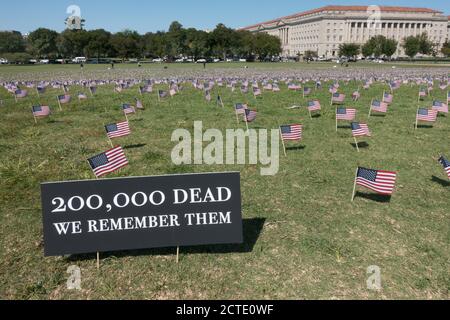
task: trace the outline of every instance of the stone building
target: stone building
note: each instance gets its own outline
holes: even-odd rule
[[[372,37],[376,35],[382,35],[397,40],[399,44],[395,56],[404,56],[404,50],[401,45],[405,37],[418,35],[424,32],[428,34],[430,40],[441,48],[443,43],[450,37],[450,30],[449,17],[437,10],[425,8],[393,7],[384,6],[327,6],[320,8],[303,12],[242,28],[242,30],[248,30],[252,32],[264,32],[279,37],[282,43],[283,55],[292,57],[310,51],[315,51],[320,56],[329,58],[337,56],[339,51],[339,45],[343,43],[352,43],[363,44]]]

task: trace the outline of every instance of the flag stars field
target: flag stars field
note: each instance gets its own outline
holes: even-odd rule
[[[109,73],[88,64],[84,71],[87,79],[138,79],[139,83],[121,86],[117,83],[78,85],[68,85],[69,94],[49,84],[41,92],[18,85],[29,94],[16,100],[13,93],[0,86],[1,113],[0,124],[0,177],[7,187],[0,190],[3,256],[0,263],[1,270],[12,275],[3,281],[2,294],[8,298],[151,298],[164,297],[194,299],[287,298],[446,298],[448,293],[448,263],[449,179],[444,162],[437,159],[450,157],[450,118],[442,112],[431,127],[415,128],[418,106],[432,110],[436,100],[447,104],[447,89],[441,91],[438,79],[448,74],[448,68],[367,68],[366,73],[388,81],[371,80],[369,88],[363,88],[365,81],[344,80],[361,74],[361,68],[332,69],[332,65],[275,64],[252,64],[245,70],[237,64],[229,67],[211,67],[206,73],[191,67],[170,65],[168,70],[152,66],[135,69],[121,65]],[[96,178],[87,160],[110,150],[106,125],[129,124],[130,134],[113,139],[113,145],[122,149],[128,165],[104,178],[203,172],[241,171],[242,191],[246,236],[246,243],[240,250],[223,253],[215,246],[182,257],[181,268],[170,263],[163,250],[149,250],[142,254],[130,256],[124,253],[112,253],[98,274],[91,260],[75,260],[83,270],[83,292],[70,292],[64,289],[68,259],[43,259],[40,245],[41,223],[39,184],[45,181],[92,179]],[[288,150],[286,158],[280,148],[280,171],[276,176],[262,177],[256,165],[174,166],[169,158],[174,144],[170,140],[173,130],[182,128],[192,132],[194,121],[203,121],[204,129],[215,128],[220,130],[253,128],[280,129],[288,138],[297,139],[301,124],[301,140],[286,140]],[[355,200],[350,202],[357,167],[397,173],[393,195],[385,196],[358,184]],[[58,79],[80,79],[78,69],[49,66],[46,73],[23,69],[19,73],[12,67],[0,67],[0,84],[15,80],[31,81]],[[358,153],[353,148],[351,121],[367,124],[371,134],[369,145]],[[381,266],[385,281],[382,293],[368,292],[365,284],[367,267],[374,264]],[[383,93],[392,93],[390,86],[394,87],[392,100],[385,115],[368,114],[375,100],[382,102]],[[182,83],[184,89],[170,97],[170,79],[199,79],[197,90],[189,81]],[[52,115],[34,121],[32,106],[49,106]],[[83,92],[88,99],[73,99],[59,107],[56,97]],[[307,101],[317,100],[321,103],[320,117],[310,118]],[[205,99],[205,82],[223,77],[223,87],[216,84],[209,90],[211,101]],[[339,84],[337,92],[346,98],[331,106],[330,86],[336,87],[336,78]],[[245,78],[249,80],[245,90],[237,80],[234,92],[226,82],[227,78]],[[263,79],[278,79],[279,92],[264,89]],[[414,82],[427,75],[435,75],[434,90],[428,92],[428,84]],[[339,120],[337,133],[336,124],[339,107],[354,111],[344,120]],[[109,286],[127,278],[133,279],[126,291]],[[205,265],[215,269],[217,276],[204,277],[199,272]],[[136,115],[131,114],[127,123],[123,104],[135,106]],[[392,79],[410,77],[412,83],[397,85]],[[165,79],[168,83],[144,83],[144,79]],[[253,82],[256,78],[262,94],[254,95]],[[256,114],[247,114],[252,122],[244,123],[245,109]],[[421,86],[427,93],[417,105]],[[352,102],[352,96],[359,88],[360,98]],[[289,77],[297,90],[288,90]],[[156,275],[165,282],[147,281]],[[139,88],[147,85],[152,87],[141,94]],[[321,87],[317,90],[315,77],[320,77]],[[138,108],[136,98],[145,106],[145,110]],[[304,87],[313,89],[303,97]],[[302,106],[297,109],[286,109],[293,105]],[[224,106],[215,101],[219,95]]]

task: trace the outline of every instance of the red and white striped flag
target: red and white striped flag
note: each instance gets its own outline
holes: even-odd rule
[[[359,167],[357,175],[356,184],[364,187],[383,195],[392,195],[394,191],[397,177],[397,173],[395,172],[368,169]]]
[[[127,160],[122,147],[117,147],[98,155],[88,159],[90,166],[97,178],[101,177],[105,175],[113,172],[119,169],[128,165],[128,160]]]

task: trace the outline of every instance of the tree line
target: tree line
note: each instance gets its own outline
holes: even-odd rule
[[[220,23],[213,31],[208,32],[191,28],[184,28],[180,23],[175,21],[170,26],[167,31],[150,32],[142,35],[135,31],[129,30],[113,33],[107,31],[103,29],[91,30],[66,30],[60,33],[46,28],[40,28],[32,32],[25,39],[20,32],[0,32],[0,54],[5,57],[10,56],[16,59],[43,58],[49,59],[64,58],[71,58],[79,56],[91,58],[119,58],[124,59],[135,58],[139,59],[152,58],[166,58],[170,61],[180,57],[189,57],[194,59],[215,57],[223,59],[230,57],[250,58],[263,60],[270,57],[279,55],[282,50],[280,38],[263,33],[252,33],[248,31],[231,29]]]
[[[339,48],[339,56],[355,57],[361,54],[365,57],[377,57],[375,58],[385,57],[390,59],[396,52],[399,44],[397,40],[385,38],[387,37],[381,35],[370,38],[363,46],[353,43],[341,44]],[[404,39],[401,45],[404,49],[406,55],[412,59],[419,54],[437,56],[438,54],[438,45],[430,41],[427,34],[424,33],[416,36],[410,36]],[[442,54],[447,57],[450,55],[450,48],[448,40],[441,49]]]

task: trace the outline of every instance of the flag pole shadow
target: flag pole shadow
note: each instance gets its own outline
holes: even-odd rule
[[[381,203],[390,203],[392,197],[389,195],[374,194],[370,193],[365,193],[358,191],[355,194],[355,198],[358,197],[373,201]]]
[[[432,177],[431,181],[439,184],[444,187],[449,187],[450,185],[450,181],[447,181],[435,176],[432,176]]]

